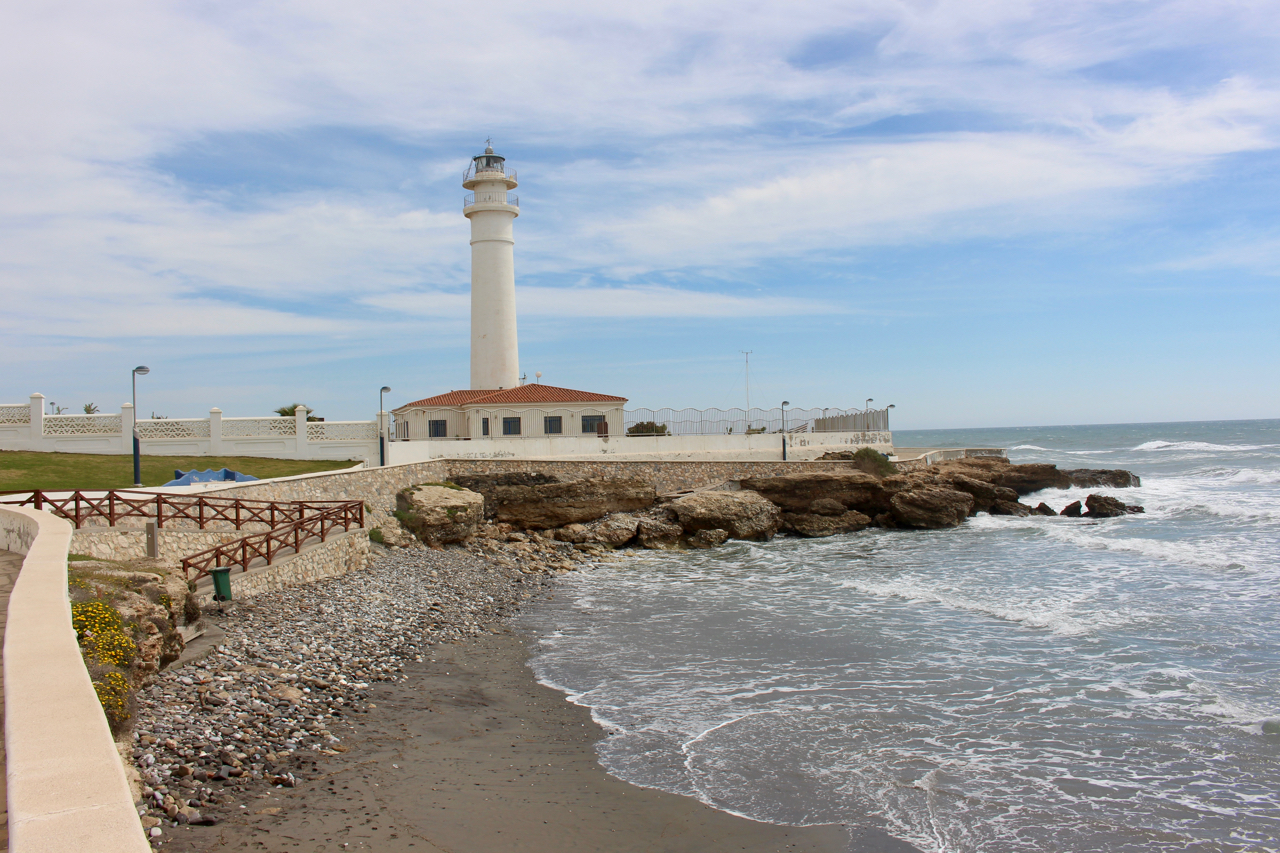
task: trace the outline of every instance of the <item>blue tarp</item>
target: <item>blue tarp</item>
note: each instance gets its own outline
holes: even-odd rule
[[[217,482],[242,482],[258,480],[258,478],[225,468],[217,470],[208,469],[204,471],[193,470],[186,472],[179,470],[174,471],[175,479],[165,484],[165,486],[172,486],[189,485],[194,483]]]

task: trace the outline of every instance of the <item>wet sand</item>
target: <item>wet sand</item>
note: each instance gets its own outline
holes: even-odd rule
[[[875,831],[836,826],[797,828],[763,824],[717,811],[692,799],[629,785],[606,774],[597,762],[593,746],[604,734],[585,709],[569,704],[561,694],[537,683],[526,664],[528,653],[523,641],[507,627],[494,625],[491,632],[461,644],[435,646],[433,660],[412,666],[405,682],[374,686],[370,701],[376,706],[342,738],[348,751],[319,763],[319,777],[291,789],[273,789],[215,827],[179,827],[167,830],[165,849],[175,851],[253,850],[282,851],[378,850],[393,853],[482,853],[588,851],[670,851],[676,853],[735,851],[880,851],[896,853],[915,849]]]

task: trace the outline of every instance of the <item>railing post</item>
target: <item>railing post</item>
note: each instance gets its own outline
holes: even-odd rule
[[[163,494],[157,494],[156,499],[156,520],[157,528],[159,529],[163,527],[163,515],[162,511],[163,507]]]
[[[34,493],[34,508],[37,510],[42,510],[43,506],[43,496],[42,491],[37,489]]]

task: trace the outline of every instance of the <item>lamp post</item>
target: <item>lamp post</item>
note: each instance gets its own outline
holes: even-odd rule
[[[789,401],[783,401],[781,405],[782,413],[782,461],[787,461],[787,435],[786,408],[789,404]]]
[[[380,389],[380,400],[378,416],[379,426],[380,456],[380,467],[384,467],[386,463],[386,436],[387,426],[383,421],[384,406],[383,399],[383,395],[393,390],[388,386],[382,386]]]
[[[886,409],[885,430],[889,431],[888,410],[896,408],[894,404],[889,404]]]
[[[137,427],[138,417],[138,412],[136,400],[136,378],[140,375],[147,375],[151,370],[146,366],[138,366],[131,371],[133,414],[133,456],[134,488],[142,487],[140,468],[140,441]]]
[[[871,403],[873,402],[873,398],[867,398],[866,401],[864,408],[869,410],[870,404]]]

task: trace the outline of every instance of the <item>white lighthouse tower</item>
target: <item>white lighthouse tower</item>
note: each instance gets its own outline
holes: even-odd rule
[[[516,172],[505,167],[505,158],[495,153],[490,143],[482,155],[475,156],[464,177],[463,187],[473,191],[464,198],[464,215],[470,220],[472,258],[470,387],[475,390],[492,390],[513,388],[519,385],[519,373],[515,294],[513,221],[519,215],[518,198],[508,192],[517,187]]]

